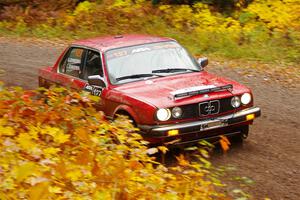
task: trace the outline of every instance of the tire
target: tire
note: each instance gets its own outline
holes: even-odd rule
[[[247,139],[249,132],[249,125],[244,125],[246,126],[242,126],[240,129],[240,133],[232,137],[232,141],[238,143],[243,143],[243,141]]]
[[[135,121],[131,115],[127,112],[122,110],[122,111],[117,112],[116,115],[122,115],[128,117],[128,118],[131,122],[134,127],[137,127],[137,125]],[[116,117],[115,115],[114,118]]]

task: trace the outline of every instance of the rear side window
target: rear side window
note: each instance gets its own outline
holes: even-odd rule
[[[82,76],[83,67],[82,63],[84,55],[85,50],[81,48],[71,48],[65,56],[60,66],[60,72],[63,73],[79,78]]]
[[[85,62],[85,66],[83,72],[83,76],[81,77],[85,80],[88,80],[88,76],[97,75],[101,75],[99,76],[103,77],[103,73],[102,64],[100,56],[100,53],[95,51],[89,50],[87,50],[87,52]]]

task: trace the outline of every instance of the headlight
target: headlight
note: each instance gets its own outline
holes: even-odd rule
[[[179,107],[174,107],[172,110],[172,116],[175,118],[180,118],[182,115],[182,109]]]
[[[161,121],[165,121],[169,119],[170,119],[171,115],[171,113],[169,109],[159,109],[158,111],[157,109],[156,115],[157,119]]]
[[[248,93],[244,93],[241,97],[241,103],[245,105],[250,103],[251,101],[251,95]]]
[[[231,99],[231,104],[234,108],[238,108],[240,106],[241,102],[239,97],[235,96]]]

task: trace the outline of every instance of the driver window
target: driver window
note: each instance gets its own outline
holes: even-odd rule
[[[101,75],[99,76],[103,77],[103,72],[101,62],[100,53],[95,51],[89,50],[87,52],[85,66],[83,72],[83,77],[81,77],[85,80],[88,80],[88,76],[97,75]]]
[[[64,59],[60,67],[60,72],[79,78],[81,78],[80,77],[82,73],[82,60],[84,53],[84,49],[80,48],[71,48],[68,53],[66,57]]]

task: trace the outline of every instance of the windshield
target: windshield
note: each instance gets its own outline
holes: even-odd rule
[[[172,41],[173,42],[164,42],[147,44],[127,47],[110,50],[106,52],[106,62],[110,80],[112,84],[120,84],[134,81],[147,78],[165,76],[172,75],[176,73],[184,73],[191,72],[200,71],[200,67],[192,56],[181,46],[177,43]]]

